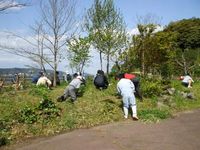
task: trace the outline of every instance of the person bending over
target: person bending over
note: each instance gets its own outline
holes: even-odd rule
[[[108,82],[107,78],[104,73],[104,71],[100,70],[98,70],[96,75],[94,79],[94,84],[97,89],[107,89],[109,83]]]
[[[124,114],[124,118],[128,118],[128,111],[129,107],[131,108],[132,112],[132,119],[134,120],[138,120],[137,113],[136,101],[134,93],[135,89],[135,87],[133,83],[130,81],[132,80],[126,79],[122,76],[118,76],[117,79],[118,80],[119,80],[117,84],[117,89],[118,93],[122,96],[123,108]]]
[[[77,92],[80,87],[83,82],[84,84],[83,78],[80,76],[76,76],[69,84],[64,91],[63,95],[59,96],[57,99],[58,102],[61,102],[65,100],[69,97],[71,97],[71,101],[74,102],[76,101],[77,97]]]

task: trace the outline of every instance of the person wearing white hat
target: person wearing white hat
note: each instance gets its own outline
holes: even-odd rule
[[[69,97],[71,97],[71,101],[73,102],[76,101],[77,97],[76,92],[80,87],[80,85],[84,82],[81,76],[78,76],[74,78],[69,84],[66,88],[63,95],[58,97],[57,100],[59,102],[61,102],[65,100]]]
[[[50,78],[49,80],[46,76],[42,75],[38,80],[36,85],[38,86],[43,85],[48,87],[48,89],[51,89],[52,81],[51,83]]]

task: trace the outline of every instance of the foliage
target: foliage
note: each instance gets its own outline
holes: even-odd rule
[[[162,85],[161,80],[152,78],[143,78],[141,81],[141,89],[144,97],[150,97],[159,96],[162,92]]]
[[[190,19],[185,19],[175,22],[170,23],[164,30],[159,32],[155,32],[155,30],[158,26],[157,24],[147,23],[148,24],[142,23],[138,24],[139,34],[132,37],[132,42],[129,48],[120,55],[119,60],[122,62],[120,66],[115,65],[115,69],[119,68],[127,72],[131,72],[135,71],[139,69],[142,74],[152,73],[153,74],[160,74],[165,77],[170,77],[179,74],[193,73],[199,74],[199,68],[200,50],[199,46],[200,36],[200,18],[192,18]]]
[[[60,110],[55,104],[53,101],[47,99],[43,99],[36,108],[36,109],[38,112],[39,110],[38,115],[40,115],[40,118],[41,116],[43,120],[48,121],[50,119],[60,116]]]
[[[18,118],[19,122],[30,124],[31,124],[37,121],[37,119],[38,119],[36,114],[34,110],[30,107],[27,106],[25,107],[20,110],[19,111],[19,120]]]
[[[71,66],[77,68],[75,69],[79,72],[82,72],[84,67],[89,61],[90,56],[89,54],[90,42],[90,38],[86,37],[82,38],[81,37],[77,38],[73,38],[70,40],[69,40],[67,44],[69,48],[68,50],[69,54],[68,52],[68,57],[70,61]]]
[[[39,121],[43,122],[45,119],[46,123],[51,119],[60,116],[60,110],[55,104],[55,103],[50,100],[46,99],[42,99],[39,103],[39,105],[37,106],[32,107],[30,106],[26,106],[19,111],[19,116],[18,118],[19,122],[28,124],[32,124],[38,121]]]
[[[174,71],[174,66],[175,50],[175,45],[176,45],[174,41],[176,39],[176,35],[172,33],[168,32],[168,33],[161,32],[157,32],[152,38],[153,44],[152,48],[153,47],[152,51],[149,52],[149,54],[151,58],[150,63],[152,68],[157,70],[157,71],[161,73],[162,76],[167,77],[171,76],[172,75]]]
[[[165,29],[164,32],[172,32],[176,34],[177,35],[177,39],[174,41],[176,42],[178,47],[176,50],[176,62],[180,69],[181,67],[182,69],[184,74],[185,72],[185,74],[192,71],[190,70],[193,69],[195,65],[195,67],[199,66],[199,61],[197,64],[196,62],[199,58],[200,38],[200,19],[198,18],[193,18],[189,19],[185,19],[178,21],[170,23]]]
[[[0,120],[0,132],[1,130],[0,135],[0,147],[9,143],[8,136],[9,138],[9,133],[11,129],[11,122],[10,124],[9,120],[3,119],[5,120],[1,119]]]
[[[100,53],[100,57],[101,67],[102,65],[102,58],[101,53],[105,54],[107,62],[107,73],[109,73],[109,65],[111,57],[115,56],[115,57],[119,55],[126,44],[126,37],[125,24],[123,20],[123,18],[120,12],[115,8],[113,0],[95,0],[93,5],[92,6],[88,11],[86,19],[86,23],[85,25],[90,37],[91,37],[93,45]]]
[[[64,85],[54,88],[50,92],[48,89],[48,99],[42,98],[46,94],[42,94],[46,89],[42,92],[35,92],[36,90],[34,86],[29,89],[18,91],[13,94],[11,92],[7,92],[0,95],[0,107],[1,111],[0,116],[1,120],[0,125],[1,128],[0,133],[3,142],[11,143],[17,141],[22,138],[38,136],[45,136],[55,134],[64,131],[68,131],[79,128],[88,128],[90,127],[118,121],[123,121],[122,103],[121,98],[117,97],[116,82],[114,79],[109,79],[110,86],[105,90],[97,90],[93,84],[92,80],[88,79],[85,86],[83,88],[82,96],[77,98],[76,102],[72,104],[69,100],[58,103],[55,99],[62,94],[65,87]],[[171,113],[174,112],[196,108],[200,108],[199,81],[195,81],[192,89],[187,89],[180,84],[180,81],[174,80],[170,82],[160,80],[157,78],[141,78],[141,86],[144,96],[145,96],[143,102],[137,101],[138,115],[141,121],[150,122],[157,122],[171,116]],[[194,92],[196,100],[192,101],[188,101],[180,96],[179,94],[175,94],[172,99],[176,105],[162,108],[158,108],[157,104],[158,102],[158,98],[162,92],[163,86],[170,85],[178,90],[184,91],[188,90]]]
[[[165,119],[171,116],[170,112],[168,111],[170,110],[162,110],[155,108],[154,109],[150,109],[140,110],[138,113],[139,116],[141,116],[140,118],[146,122],[157,122],[163,119]]]
[[[200,47],[200,19],[198,18],[193,18],[189,19],[184,19],[179,21],[173,22],[172,22],[166,27],[165,31],[170,32],[168,31],[175,32],[178,34],[177,41],[179,47],[184,50],[185,49],[195,49]]]
[[[153,50],[151,45],[154,45],[152,44],[153,40],[151,38],[152,35],[155,30],[157,25],[152,23],[147,23],[149,24],[138,24],[137,27],[139,31],[139,35],[136,37],[134,43],[135,43],[134,47],[135,45],[136,54],[139,59],[141,65],[140,69],[142,74],[147,74],[148,67],[150,62],[149,61],[149,56],[152,56],[148,54]]]
[[[43,97],[46,98],[47,98],[49,92],[49,88],[48,90],[47,87],[42,85],[40,86],[33,86],[30,91],[29,93],[34,96],[39,96],[43,98]]]

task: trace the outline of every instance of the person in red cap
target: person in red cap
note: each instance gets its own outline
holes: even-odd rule
[[[137,78],[135,74],[124,73],[123,76],[124,74],[124,78],[129,79],[132,81],[135,87],[135,93],[138,98],[139,96],[139,98],[142,102],[143,98],[140,90],[140,84],[138,76]]]

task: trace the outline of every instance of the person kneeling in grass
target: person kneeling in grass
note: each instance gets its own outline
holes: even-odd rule
[[[49,79],[43,74],[38,80],[36,86],[41,86],[42,85],[47,86],[48,89],[51,89],[52,82],[49,80],[51,79]]]
[[[124,118],[128,118],[128,110],[130,106],[132,111],[132,116],[133,120],[138,120],[137,114],[136,101],[134,93],[135,91],[135,87],[133,83],[129,79],[125,79],[123,75],[118,75],[116,78],[120,81],[117,84],[117,89],[118,93],[122,96],[123,108],[124,114]]]
[[[83,82],[84,84],[84,80],[82,76],[79,76],[75,75],[74,78],[69,84],[66,88],[63,95],[59,96],[57,99],[58,102],[61,102],[66,100],[69,96],[71,97],[71,101],[74,102],[76,101],[77,97],[77,92],[80,87]]]
[[[186,86],[184,87],[192,88],[192,83],[194,82],[192,78],[189,76],[189,74],[188,74],[184,76],[179,77],[181,78],[179,79],[182,80],[182,85]]]

